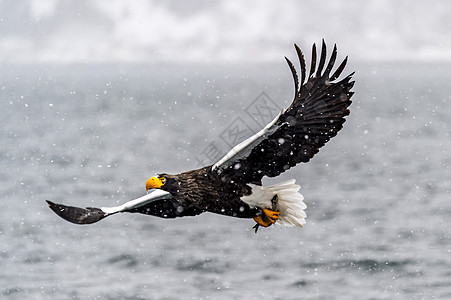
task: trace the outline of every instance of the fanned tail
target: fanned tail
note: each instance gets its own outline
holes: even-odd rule
[[[293,179],[288,181],[273,185],[265,188],[271,191],[278,195],[278,208],[280,212],[280,217],[276,224],[287,226],[297,226],[302,227],[306,222],[307,215],[304,211],[307,207],[303,200],[304,200],[303,194],[298,193],[301,187],[295,184],[295,180]]]
[[[277,194],[277,205],[280,212],[280,216],[276,223],[285,226],[297,226],[302,227],[306,222],[305,220],[307,216],[304,210],[307,208],[306,204],[303,202],[304,198],[302,194],[299,194],[300,186],[295,184],[295,180],[294,179],[266,187],[250,184],[249,185],[252,189],[252,195],[242,197],[242,200],[251,206],[263,208],[273,208],[272,198]]]

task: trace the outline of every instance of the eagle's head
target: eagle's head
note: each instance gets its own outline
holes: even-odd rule
[[[157,177],[152,177],[147,180],[146,185],[146,190],[148,191],[152,189],[161,188],[166,182],[166,178],[164,177],[159,176]]]

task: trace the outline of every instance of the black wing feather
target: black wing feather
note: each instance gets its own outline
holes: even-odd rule
[[[330,73],[335,63],[337,54],[337,48],[335,43],[334,46],[331,57],[324,73],[324,76],[329,76]]]
[[[295,88],[295,94],[298,93],[299,87],[299,81],[297,73],[295,68],[291,61],[287,58],[285,57],[287,64],[288,64],[292,74],[294,80]]]
[[[330,81],[333,81],[337,79],[341,74],[345,67],[347,63],[348,58],[346,55],[346,57],[334,73],[330,78]],[[355,73],[351,73],[350,76],[351,76]]]
[[[316,73],[316,77],[320,77],[325,64],[327,52],[326,47],[325,41],[323,39],[322,41],[322,47],[321,52],[319,65]]]
[[[316,59],[317,61],[316,54],[316,44],[314,43],[312,47],[312,52],[311,65],[310,70],[309,77],[310,79],[313,75],[316,69]]]
[[[174,218],[188,216],[194,216],[199,214],[204,211],[199,209],[194,206],[186,206],[181,203],[172,197],[171,199],[159,200],[137,208],[129,210],[128,212],[135,213],[139,213],[144,214],[151,215],[163,218]]]
[[[48,200],[46,200],[50,208],[59,216],[67,221],[76,224],[91,224],[99,221],[109,215],[104,212],[98,208],[89,207],[85,208],[81,208],[54,203]]]
[[[323,39],[321,54],[318,68],[316,68],[316,45],[312,46],[312,59],[308,80],[304,83],[305,71],[305,61],[301,51],[295,46],[300,61],[301,75],[300,88],[296,71],[292,63],[287,59],[288,64],[295,80],[295,96],[291,105],[279,118],[275,125],[280,127],[254,147],[246,157],[240,157],[223,169],[219,168],[220,175],[223,180],[239,180],[251,183],[259,183],[263,176],[273,177],[278,175],[301,162],[308,162],[319,150],[326,143],[340,131],[347,116],[350,112],[348,108],[351,103],[353,82],[351,79],[354,72],[338,82],[334,82],[345,68],[347,58],[341,63],[336,71],[329,77],[336,60],[337,49],[334,45],[331,57],[323,74],[322,72],[326,62],[326,45]]]
[[[295,44],[295,46],[294,44],[297,53],[301,68],[301,79],[300,83],[301,85],[304,84],[306,77],[306,65],[305,61],[304,56],[300,48]],[[300,92],[298,91],[300,90],[296,89],[296,93]],[[296,85],[297,87],[297,84]]]

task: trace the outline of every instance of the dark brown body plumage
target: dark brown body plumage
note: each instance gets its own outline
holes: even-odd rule
[[[178,175],[158,174],[166,179],[166,184],[160,188],[171,193],[173,199],[159,201],[153,202],[149,205],[138,208],[134,212],[148,214],[166,218],[172,218],[186,216],[193,216],[205,212],[209,212],[236,217],[245,218],[251,218],[256,216],[260,212],[260,208],[253,208],[239,199],[244,195],[249,195],[251,191],[249,187],[245,184],[241,184],[231,181],[223,182],[216,172],[212,171],[211,165],[202,168],[185,172]]]

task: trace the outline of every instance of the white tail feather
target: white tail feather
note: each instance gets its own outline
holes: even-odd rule
[[[306,209],[307,205],[303,202],[304,198],[298,191],[300,190],[300,186],[295,184],[295,180],[293,179],[288,181],[266,187],[250,184],[249,185],[252,189],[252,194],[248,196],[243,196],[241,199],[250,206],[271,209],[272,205],[271,200],[276,194],[278,197],[278,208],[280,212],[280,218],[276,223],[281,225],[290,226],[297,226],[302,227],[306,222],[305,220],[307,216],[304,210]]]

